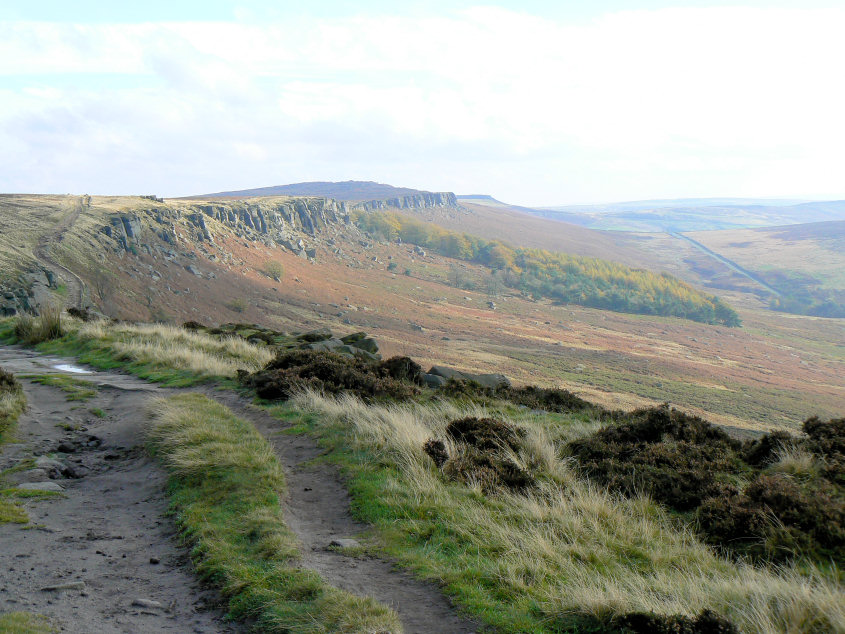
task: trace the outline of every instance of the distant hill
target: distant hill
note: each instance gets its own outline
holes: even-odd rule
[[[352,181],[330,182],[317,181],[222,192],[194,196],[190,198],[238,198],[272,196],[317,196],[330,198],[343,201],[361,201],[380,200],[429,193],[425,190],[392,186],[371,181]]]
[[[547,218],[601,230],[644,232],[657,232],[672,231],[677,232],[740,229],[845,220],[845,201],[823,201],[801,202],[786,200],[746,199],[679,199],[673,200],[639,201],[597,205],[583,205],[534,209],[532,213]]]

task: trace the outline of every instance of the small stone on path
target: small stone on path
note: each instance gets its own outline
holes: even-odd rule
[[[354,539],[348,538],[338,538],[332,540],[329,545],[329,547],[338,548],[356,548],[361,546],[360,542]]]
[[[149,609],[163,609],[164,606],[159,602],[153,600],[141,598],[137,598],[132,601],[131,605],[134,607],[139,607]]]
[[[44,482],[28,482],[19,484],[16,488],[24,490],[49,491],[60,492],[64,491],[63,487],[56,483],[51,481],[46,481]]]
[[[41,590],[47,592],[52,591],[73,590],[77,589],[82,591],[86,585],[84,581],[77,581],[75,582],[70,582],[47,586],[42,587]]]

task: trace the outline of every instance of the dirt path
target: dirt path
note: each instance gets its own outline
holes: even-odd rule
[[[175,526],[165,515],[167,503],[164,493],[165,474],[144,453],[145,404],[151,396],[172,393],[124,374],[97,373],[76,376],[99,385],[96,397],[86,402],[68,402],[61,390],[22,380],[31,407],[19,422],[19,443],[1,448],[0,469],[7,469],[26,459],[51,454],[82,477],[50,480],[64,486],[66,498],[26,503],[34,531],[12,524],[0,525],[0,570],[6,571],[0,579],[0,611],[25,610],[54,618],[66,632],[228,632],[237,630],[223,623],[221,613],[212,608],[216,596],[203,590],[191,574],[186,554],[175,546]],[[286,520],[302,542],[302,565],[317,572],[330,584],[359,595],[369,595],[397,610],[406,634],[477,632],[479,625],[461,617],[436,585],[419,580],[382,559],[350,557],[327,548],[334,538],[353,538],[369,528],[350,517],[348,494],[337,470],[329,465],[308,465],[321,451],[310,438],[280,434],[281,423],[235,394],[209,389],[203,391],[253,423],[271,443],[285,468],[290,495],[284,508]],[[0,347],[0,366],[16,374],[56,372],[55,366],[69,361],[47,357],[25,350]],[[6,477],[12,482],[47,480],[49,475],[36,469]],[[83,582],[85,587],[45,592],[44,587]],[[55,453],[64,441],[73,445],[73,451]],[[152,600],[162,607],[132,605]],[[104,419],[91,412],[102,409]]]
[[[0,468],[5,469],[23,464],[34,468],[5,476],[6,485],[44,482],[64,488],[64,497],[23,503],[30,517],[29,525],[0,524],[0,611],[26,611],[47,616],[63,631],[75,633],[232,632],[241,630],[223,622],[215,594],[203,589],[193,575],[185,550],[177,546],[175,526],[166,513],[168,504],[164,492],[166,476],[144,451],[145,405],[160,390],[131,377],[102,373],[80,376],[99,385],[96,396],[85,402],[69,402],[60,388],[43,386],[21,379],[30,406],[18,424],[17,442],[0,447]],[[24,350],[0,348],[0,365],[16,374],[58,372],[51,367],[59,361]],[[103,418],[91,410],[102,410]]]
[[[81,309],[85,307],[85,299],[86,285],[80,276],[54,259],[51,253],[52,245],[62,241],[64,235],[75,223],[85,206],[90,203],[90,198],[82,196],[76,200],[72,211],[56,228],[54,232],[46,235],[39,239],[34,251],[35,255],[42,264],[46,265],[55,272],[59,271],[68,288],[68,298],[71,306]]]
[[[391,562],[376,558],[351,557],[327,548],[335,538],[353,538],[370,528],[354,520],[350,513],[350,497],[336,468],[330,465],[308,463],[323,452],[309,437],[280,433],[284,425],[263,411],[250,405],[235,393],[206,390],[206,394],[229,407],[238,415],[251,421],[272,445],[285,468],[289,494],[284,510],[286,520],[303,544],[302,555],[304,566],[315,570],[331,585],[359,595],[368,595],[393,608],[401,619],[405,634],[442,633],[458,634],[480,631],[480,625],[458,615],[448,599],[435,584],[424,582],[396,568]]]

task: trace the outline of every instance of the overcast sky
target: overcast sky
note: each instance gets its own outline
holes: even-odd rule
[[[838,2],[745,2],[743,7],[719,2],[604,1],[600,2],[339,2],[205,1],[127,3],[5,1],[0,19],[0,192],[182,195],[314,180],[372,180],[422,189],[488,194],[515,204],[543,205],[674,197],[724,196],[845,198],[845,4]]]

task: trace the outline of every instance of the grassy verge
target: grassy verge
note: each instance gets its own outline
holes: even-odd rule
[[[62,390],[66,395],[66,400],[71,401],[87,401],[96,396],[97,392],[97,388],[94,383],[63,374],[44,374],[42,375],[21,375],[24,377],[42,385],[56,387]]]
[[[10,612],[8,613],[0,613],[0,632],[7,634],[48,634],[58,631],[51,626],[45,617],[26,612]]]
[[[8,433],[12,429],[21,413],[26,409],[26,398],[22,388],[13,375],[0,368],[0,444],[6,441]]]
[[[0,368],[0,446],[9,440],[9,436],[19,416],[26,408],[26,398],[21,386],[11,373],[7,373]],[[0,524],[7,523],[27,523],[29,518],[25,510],[5,495],[0,495]]]
[[[794,569],[754,567],[719,557],[692,534],[678,526],[661,506],[645,498],[627,500],[590,485],[560,454],[541,424],[524,424],[527,435],[524,448],[510,459],[536,475],[536,486],[521,492],[484,493],[481,486],[447,480],[422,449],[428,438],[442,437],[446,421],[468,415],[483,416],[486,412],[477,408],[468,410],[449,405],[369,406],[354,398],[330,399],[311,393],[270,411],[315,435],[331,450],[330,457],[348,471],[355,514],[378,528],[387,552],[422,576],[439,581],[456,600],[490,624],[509,632],[593,631],[628,613],[695,616],[708,609],[730,619],[743,632],[845,631],[845,598],[836,579],[818,572],[803,573]],[[572,419],[555,430],[560,442],[592,432],[596,425]]]
[[[396,614],[372,599],[358,597],[325,585],[317,574],[297,567],[298,548],[295,536],[286,526],[279,504],[279,497],[285,489],[283,472],[270,446],[250,424],[235,417],[228,409],[201,395],[187,394],[156,401],[152,433],[153,448],[170,473],[169,491],[178,524],[184,536],[193,546],[193,556],[199,574],[222,591],[228,599],[230,617],[254,621],[258,629],[265,632],[401,632]]]
[[[236,337],[220,339],[201,333],[191,332],[179,327],[156,324],[134,324],[112,323],[104,321],[85,323],[64,316],[62,320],[62,336],[38,344],[36,349],[45,353],[78,357],[79,361],[101,369],[123,369],[141,378],[174,387],[182,387],[233,377],[238,369],[257,370],[271,360],[274,354],[270,349],[254,345]],[[17,321],[13,318],[0,321],[0,344],[26,343],[15,334]]]

